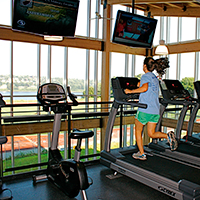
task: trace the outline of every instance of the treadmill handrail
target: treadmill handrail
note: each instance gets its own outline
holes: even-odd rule
[[[116,100],[115,99],[116,103],[120,104],[129,105],[137,107],[144,108],[146,109],[147,108],[147,104],[139,103],[139,101],[122,101]]]
[[[193,105],[197,103],[193,101],[183,100],[169,100],[162,98],[160,98],[160,103],[164,103],[176,105],[183,105],[187,106],[188,105]]]

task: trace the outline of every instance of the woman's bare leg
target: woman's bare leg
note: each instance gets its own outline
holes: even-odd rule
[[[162,132],[155,132],[156,127],[156,123],[148,122],[147,125],[147,130],[149,137],[154,138],[160,138],[158,139],[163,138],[167,139],[167,134],[166,134]]]
[[[167,139],[170,145],[171,150],[173,151],[177,149],[178,145],[178,143],[175,137],[174,132],[170,132],[167,134],[166,134],[162,132],[155,132],[156,124],[157,123],[153,123],[149,122],[147,124],[147,129],[149,137],[154,138],[163,138]]]
[[[135,120],[135,134],[137,145],[139,149],[141,155],[144,154],[144,150],[143,145],[142,135],[143,127],[144,125],[136,119]]]

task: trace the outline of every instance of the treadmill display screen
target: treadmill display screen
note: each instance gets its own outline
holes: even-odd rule
[[[194,87],[198,97],[199,100],[200,98],[200,81],[196,81],[195,83],[194,81]]]
[[[140,82],[138,78],[134,77],[133,78],[127,77],[117,77],[110,80],[112,81],[112,85],[113,93],[115,100],[122,101],[127,101],[133,99],[137,99],[139,98],[139,94],[133,93],[135,94],[126,94],[124,91],[124,89],[128,89],[132,90],[138,88],[139,82]]]
[[[189,92],[185,89],[184,88],[182,84],[179,80],[174,80],[164,79],[163,82],[164,82],[166,87],[165,90],[161,85],[161,89],[163,97],[163,98],[168,99],[172,99],[170,100],[174,99],[181,98],[185,99],[189,97],[190,97],[190,96]]]
[[[169,90],[174,90],[178,93],[182,93],[182,90],[184,90],[184,88],[181,83],[180,81],[176,80],[164,80],[167,88]]]
[[[136,78],[125,78],[127,79],[122,79],[120,80],[120,84],[123,90],[124,89],[128,89],[132,90],[133,89],[137,89],[138,88],[139,80]]]

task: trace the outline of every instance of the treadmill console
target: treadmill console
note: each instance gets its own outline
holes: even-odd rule
[[[196,81],[195,83],[194,81],[194,87],[197,94],[198,100],[200,100],[200,81]]]
[[[63,101],[67,99],[67,97],[64,89],[61,85],[54,83],[47,83],[42,85],[41,85],[38,90],[37,97],[38,101],[43,104],[59,103],[57,102],[62,101]]]
[[[117,78],[112,78],[111,81],[112,85],[113,93],[115,100],[122,101],[127,101],[133,99],[137,99],[139,98],[139,94],[126,94],[124,91],[124,89],[128,89],[132,90],[133,89],[137,89],[140,81],[138,78],[132,77],[134,78],[126,77],[115,77]]]
[[[178,80],[162,79],[164,80],[160,81],[160,86],[163,98],[169,100],[174,100],[178,98],[179,99],[185,99],[189,97],[190,97],[190,95],[188,91],[189,90],[184,89],[184,88],[181,82]]]

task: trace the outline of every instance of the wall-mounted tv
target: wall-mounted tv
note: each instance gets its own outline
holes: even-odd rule
[[[79,4],[79,0],[14,0],[14,9],[12,25],[12,29],[14,30],[27,32],[42,35],[65,36],[75,36],[75,31]]]
[[[157,20],[155,19],[142,16],[128,12],[118,10],[113,34],[112,42],[134,47],[151,48],[154,36],[157,23]]]

